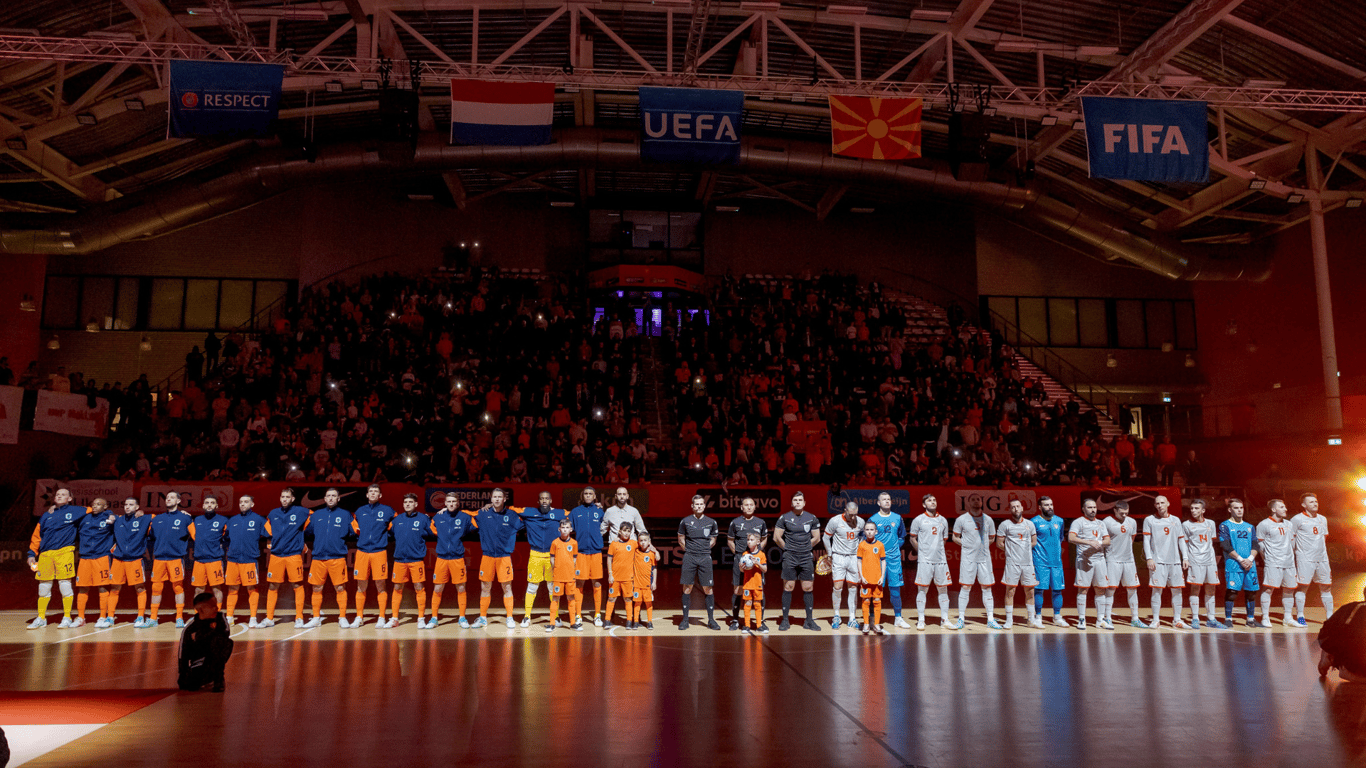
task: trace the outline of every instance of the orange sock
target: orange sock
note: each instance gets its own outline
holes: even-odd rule
[[[882,601],[879,599],[874,599],[873,604],[873,625],[877,626],[881,624]]]
[[[403,593],[403,587],[400,585],[396,585],[393,590],[392,601],[392,608],[390,614],[391,617],[396,619],[398,615],[401,604]]]
[[[511,595],[506,595],[503,601],[506,613],[508,619],[512,619],[514,610],[514,599]]]
[[[601,584],[594,584],[595,608],[595,613],[599,614],[602,612],[603,592]]]
[[[465,616],[467,608],[467,592],[462,590],[457,592],[458,615],[463,618]]]
[[[423,617],[426,613],[427,594],[425,589],[417,589],[415,593],[418,609],[419,618]]]
[[[388,606],[389,598],[389,594],[386,590],[378,589],[377,592],[377,597],[380,620],[384,620]],[[395,605],[395,614],[398,606]]]
[[[250,618],[255,618],[259,605],[259,592],[254,589],[248,589],[248,595],[250,614]]]
[[[184,613],[184,586],[180,583],[173,583],[172,586],[175,599],[175,614],[177,621],[182,621]]]
[[[148,597],[146,590],[145,589],[137,592],[138,617],[143,618],[147,609]]]
[[[615,587],[609,589],[607,597],[607,601],[604,616],[604,622],[610,624],[612,615],[614,611],[616,601],[615,592]]]
[[[646,603],[647,617],[647,621],[652,623],[653,617],[653,602],[648,602],[650,603]]]
[[[277,589],[269,589],[267,593],[266,613],[265,614],[266,619],[273,621],[278,600],[279,593]]]
[[[488,612],[491,601],[491,595],[481,593],[480,602],[480,617],[486,619]]]
[[[872,601],[869,599],[864,599],[862,602],[862,612],[863,622],[867,625],[871,626],[870,611]]]
[[[321,587],[317,587],[313,592],[311,596],[312,613],[315,618],[321,615],[323,604],[323,591]]]
[[[88,589],[82,589],[77,596],[77,608],[76,612],[79,619],[84,620],[89,598]]]
[[[343,588],[337,590],[335,594],[338,606],[339,618],[342,618],[346,615],[349,602],[349,596],[346,590]]]
[[[439,617],[439,611],[442,600],[443,593],[433,590],[431,601],[431,615],[434,619]]]
[[[110,611],[108,606],[110,594],[107,590],[100,592],[99,596],[100,618],[112,617],[112,612]]]
[[[635,621],[639,622],[641,620],[642,612],[642,603],[639,601],[633,601],[632,606]]]
[[[302,583],[294,585],[293,589],[295,608],[295,614],[296,620],[301,620],[304,616],[304,612],[305,592]]]
[[[550,625],[553,627],[558,622],[559,604],[559,599],[552,593],[550,601],[549,616]]]
[[[356,611],[357,619],[363,619],[364,612],[367,600],[367,590],[358,589],[356,595]]]
[[[150,609],[149,616],[152,621],[157,619],[160,606],[160,599],[164,591],[164,582],[157,582],[152,585],[152,590],[153,600]]]
[[[232,618],[239,598],[238,589],[234,588],[229,591],[226,600],[226,615]]]

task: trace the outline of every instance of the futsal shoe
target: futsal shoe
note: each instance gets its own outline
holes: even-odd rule
[[[902,616],[895,617],[894,626],[898,628],[907,629],[912,628],[912,625],[907,622]]]
[[[82,627],[87,623],[83,617],[79,617],[76,619],[71,621],[68,625],[71,628],[78,628]]]
[[[593,623],[595,627],[603,627],[603,622],[602,617],[598,614],[594,615]]]
[[[807,630],[818,632],[822,630],[819,625],[814,619],[807,619],[803,624],[803,628]]]
[[[307,622],[301,618],[296,618],[294,622],[294,627],[302,629],[305,628]]]
[[[463,629],[468,629],[471,625],[465,617],[461,616],[458,621],[458,626]]]
[[[529,628],[531,625],[531,620],[529,616],[525,616],[521,622],[520,626],[523,628]]]
[[[713,620],[709,620],[707,624],[707,628],[714,631],[719,631],[721,628],[717,622]]]
[[[1004,629],[1004,627],[993,618],[989,618],[987,622],[988,629],[999,630]]]
[[[740,625],[738,621],[734,619],[729,621],[728,627],[730,631],[737,631],[740,629]]]
[[[94,629],[103,629],[110,626],[108,617],[102,617],[93,624]]]
[[[553,622],[545,627],[544,631],[548,634],[553,633],[556,628],[557,628],[558,622]]]
[[[235,626],[235,618],[232,616],[224,616],[226,624],[230,627]]]
[[[70,628],[74,626],[71,617],[65,615],[59,624],[58,623],[58,628]]]
[[[863,624],[859,621],[854,619],[850,619],[847,623],[850,628],[854,630],[862,630]]]
[[[1087,630],[1087,622],[1083,619],[1076,622],[1076,629],[1083,631]]]
[[[486,628],[488,624],[486,617],[481,616],[472,624],[472,628]]]
[[[641,624],[645,629],[650,630],[654,629],[653,623],[650,621],[641,622]]]
[[[1053,620],[1053,625],[1062,628],[1071,628],[1071,625],[1060,615],[1055,614]]]
[[[257,626],[260,628],[269,628],[274,627],[276,623],[273,619],[269,618],[264,618]]]
[[[750,636],[752,634],[750,628],[747,626],[742,627],[740,631],[742,635],[746,636]]]
[[[1255,625],[1256,627],[1264,629],[1270,629],[1274,627],[1270,620],[1264,618],[1261,622]]]
[[[387,629],[397,628],[399,622],[396,616],[392,616],[383,626]]]
[[[1295,621],[1295,626],[1298,626],[1300,628],[1308,628],[1308,623],[1304,617],[1300,615]]]
[[[350,628],[351,626],[350,622],[345,616],[341,616],[338,620],[338,624],[339,628]]]
[[[784,618],[780,620],[778,627],[779,631],[785,632],[790,630],[790,622],[788,618],[784,617]]]
[[[1215,619],[1210,619],[1206,624],[1212,629],[1230,629],[1231,623],[1227,625]]]
[[[761,622],[758,629],[759,634],[764,635],[770,634],[770,631],[766,624]]]
[[[257,628],[261,626],[255,617],[252,617],[249,621],[247,625],[249,629],[252,628]]]
[[[1308,625],[1301,625],[1297,620],[1288,618],[1283,620],[1283,626],[1291,628],[1301,628]]]
[[[158,620],[150,618],[148,618],[143,621],[142,628],[146,629],[150,628],[154,628],[159,624]]]
[[[1202,625],[1199,619],[1194,616],[1190,624],[1190,627],[1195,630],[1202,630]]]
[[[917,621],[916,628],[919,631],[926,631],[926,625],[925,620],[921,619]]]
[[[1031,628],[1040,629],[1045,629],[1046,625],[1041,617],[1036,617],[1033,622],[1029,625]]]
[[[964,619],[960,618],[955,621],[951,623],[953,624],[949,628],[956,630],[962,630],[965,628],[965,624]]]
[[[40,617],[35,619],[27,625],[27,629],[39,629],[47,626],[48,623],[45,618]]]
[[[1013,628],[1013,616],[1007,618],[1001,626],[1002,629],[1009,630]]]
[[[314,616],[304,624],[304,628],[316,628],[321,626],[324,620],[319,616]]]
[[[185,628],[185,620],[182,618],[177,618],[175,621],[175,628]]]
[[[1191,629],[1190,625],[1186,623],[1183,619],[1177,618],[1173,620],[1172,627],[1178,629]]]
[[[832,619],[831,630],[837,631],[841,629],[843,625],[840,617],[837,615]]]
[[[861,630],[862,634],[866,635],[870,634],[871,631],[868,626],[864,626]]]
[[[1140,618],[1135,617],[1131,620],[1130,625],[1131,627],[1141,629],[1146,629],[1150,628],[1148,624],[1141,620]]]
[[[585,628],[581,619],[572,625],[571,629],[576,631],[583,632]]]
[[[689,618],[685,615],[681,620],[679,627],[679,631],[686,631],[689,627]]]
[[[507,628],[512,629],[517,627],[517,622],[512,618],[510,617],[506,619],[506,624]],[[526,625],[529,626],[529,623]]]
[[[1097,627],[1101,629],[1110,630],[1114,630],[1114,626],[1111,621],[1107,620],[1101,620],[1097,622]]]

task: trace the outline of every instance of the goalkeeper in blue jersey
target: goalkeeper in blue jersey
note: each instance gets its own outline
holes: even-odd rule
[[[1255,561],[1260,549],[1255,527],[1244,520],[1245,506],[1242,500],[1232,497],[1227,503],[1229,519],[1219,525],[1218,536],[1225,559],[1224,577],[1226,590],[1225,597],[1225,620],[1231,627],[1238,592],[1245,592],[1247,626],[1256,626],[1255,613],[1256,598],[1260,588]]]

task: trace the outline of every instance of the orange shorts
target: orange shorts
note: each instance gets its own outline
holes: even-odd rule
[[[511,557],[497,557],[483,556],[480,563],[479,580],[483,582],[492,582],[496,578],[499,583],[512,583],[514,576],[514,571]]]
[[[126,561],[115,559],[111,561],[110,572],[110,584],[117,585],[131,584],[138,585],[143,584],[146,580],[142,560],[136,560]]]
[[[466,564],[464,558],[454,559],[444,559],[438,558],[435,566],[433,584],[442,584],[453,583],[461,585],[467,583],[467,573]]]
[[[860,593],[862,599],[881,599],[883,596],[883,589],[881,585],[871,585],[865,584],[861,586]]]
[[[625,599],[631,599],[628,597],[634,593],[632,582],[621,581],[619,582],[613,582],[609,585],[609,589],[608,593],[609,599],[615,600],[618,595]]]
[[[287,581],[291,583],[301,583],[304,578],[302,555],[295,555],[282,557],[271,554],[268,560],[267,581],[271,583],[283,583]]]
[[[420,561],[411,563],[394,562],[392,580],[394,584],[402,584],[412,582],[418,590],[424,588],[426,579],[425,562]]]
[[[591,554],[584,554],[580,553],[577,562],[579,571],[578,578],[581,580],[598,580],[602,579],[604,574],[603,565],[603,553]]]
[[[358,550],[355,554],[353,575],[356,580],[384,580],[389,578],[389,569],[387,552],[383,551],[372,553],[363,552]]]
[[[225,581],[223,565],[221,561],[201,562],[196,561],[193,566],[192,575],[192,586],[198,587],[223,585]]]
[[[651,589],[637,587],[633,593],[632,600],[635,602],[651,603],[653,600],[653,594]]]
[[[345,558],[339,558],[322,560],[316,558],[311,561],[308,580],[311,585],[317,587],[324,585],[329,578],[334,587],[344,586],[348,580]]]
[[[577,593],[575,582],[554,582],[551,586],[551,596],[557,598],[565,595],[572,596]]]
[[[183,564],[181,560],[153,560],[153,569],[152,579],[153,584],[165,581],[182,582],[184,578]]]
[[[228,562],[226,566],[225,581],[228,586],[239,586],[244,585],[250,587],[259,584],[259,577],[256,563],[238,563]]]
[[[742,599],[747,601],[762,602],[764,598],[763,592],[761,589],[753,588],[755,589],[747,588],[742,590]]]
[[[77,570],[76,587],[106,586],[111,584],[111,577],[110,556],[82,559],[78,562]]]

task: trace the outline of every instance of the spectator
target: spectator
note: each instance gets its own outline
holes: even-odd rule
[[[1317,672],[1325,678],[1331,669],[1336,668],[1343,680],[1360,683],[1366,682],[1366,602],[1356,601],[1339,607],[1325,622],[1318,637],[1321,653]]]
[[[222,693],[225,689],[225,667],[231,656],[234,643],[231,639],[227,624],[220,615],[217,601],[211,592],[203,592],[194,597],[193,605],[196,613],[182,632],[178,661],[179,670],[178,685],[181,690],[192,691],[210,690]]]

